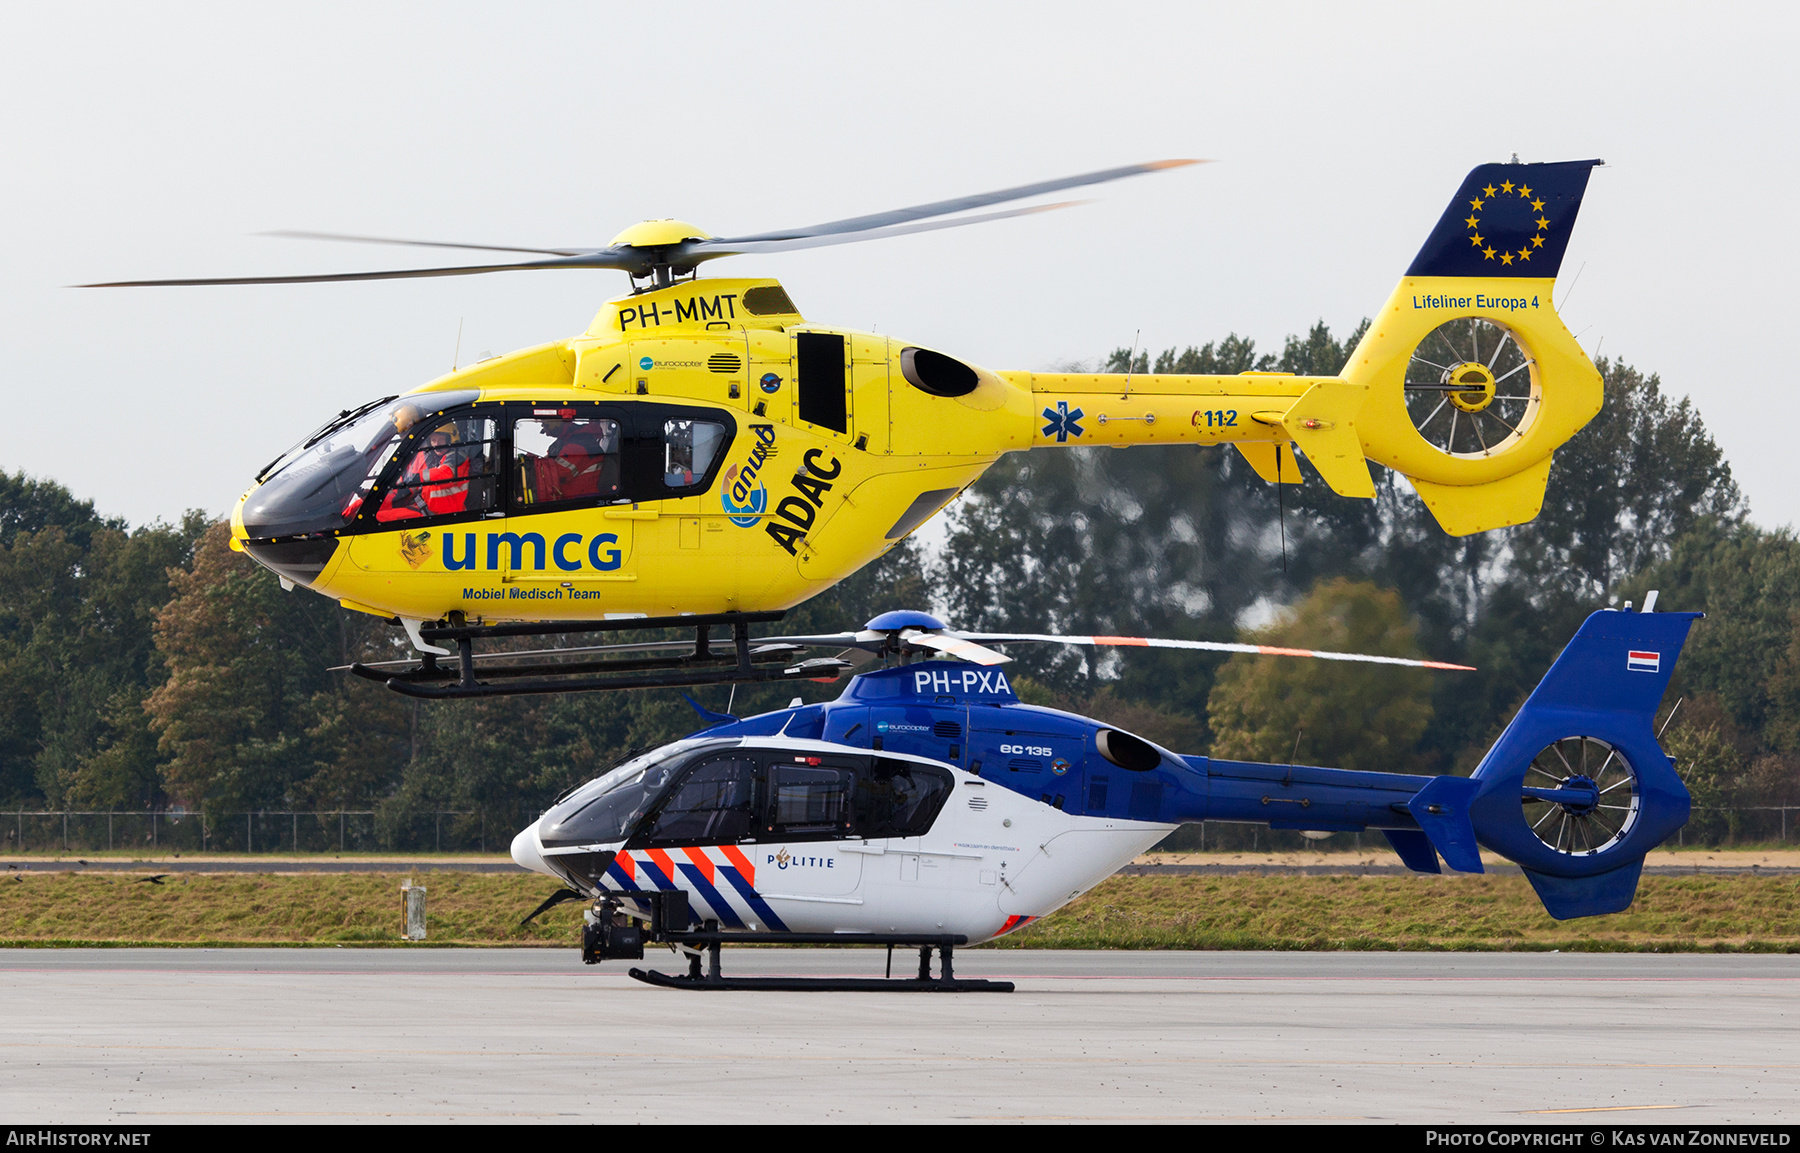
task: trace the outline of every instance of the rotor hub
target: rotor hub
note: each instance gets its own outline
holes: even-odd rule
[[[1494,373],[1486,365],[1471,361],[1452,366],[1444,371],[1441,383],[1456,389],[1447,393],[1452,404],[1463,412],[1476,413],[1486,410],[1494,400],[1497,391]]]
[[[610,245],[649,248],[672,246],[687,240],[704,240],[713,238],[711,234],[691,223],[672,219],[642,221],[626,229],[613,238]]]

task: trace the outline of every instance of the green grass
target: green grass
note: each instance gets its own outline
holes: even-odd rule
[[[1124,876],[1112,878],[1066,908],[995,943],[1002,948],[1254,949],[1267,950],[1563,950],[1800,952],[1800,878],[1743,876],[1645,877],[1634,905],[1622,914],[1563,923],[1551,920],[1521,876]],[[561,905],[522,929],[516,922],[556,887],[542,877],[416,869],[392,874],[176,874],[153,886],[129,874],[41,873],[0,880],[0,945],[16,947],[163,945],[206,946],[390,946],[403,944],[400,884],[409,875],[428,888],[428,945],[573,947],[579,936],[580,904]]]
[[[1645,877],[1633,906],[1624,913],[1560,923],[1549,918],[1522,875],[1472,876],[1122,876],[1112,878],[1057,913],[997,942],[997,947],[1313,950],[1496,950],[1749,951],[1800,952],[1800,878],[1745,876]]]

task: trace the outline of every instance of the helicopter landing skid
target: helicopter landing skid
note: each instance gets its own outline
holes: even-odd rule
[[[857,937],[855,943],[888,946],[888,976],[881,978],[827,977],[726,977],[721,973],[720,954],[725,943],[844,944],[843,934],[771,933],[741,934],[711,932],[670,934],[669,941],[691,947],[706,946],[706,968],[699,953],[690,954],[690,971],[681,977],[632,967],[627,974],[640,982],[664,988],[698,990],[783,991],[997,992],[1014,992],[1013,982],[958,978],[953,975],[953,948],[967,942],[966,936],[934,936],[914,935]],[[919,969],[916,977],[892,978],[893,949],[897,946],[919,946]],[[931,954],[935,948],[940,955],[939,976],[931,975]]]
[[[381,682],[394,691],[417,698],[446,699],[660,687],[681,687],[790,680],[834,680],[852,664],[832,658],[795,661],[800,649],[792,645],[754,645],[748,631],[750,624],[779,620],[785,612],[732,613],[580,622],[541,622],[494,625],[452,624],[422,628],[420,639],[430,644],[453,642],[452,663],[439,664],[440,652],[425,651],[416,665],[409,662],[356,663],[348,667],[354,675]],[[676,642],[661,639],[555,650],[474,652],[474,641],[594,633],[631,633],[692,628],[693,640]],[[711,629],[723,625],[732,631],[728,645],[715,649]],[[631,656],[626,654],[674,651],[670,656]],[[396,671],[390,666],[405,663],[413,666]]]

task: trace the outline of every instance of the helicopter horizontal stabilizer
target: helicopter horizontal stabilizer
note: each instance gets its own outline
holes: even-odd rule
[[[1406,806],[1437,853],[1454,869],[1460,872],[1480,873],[1484,871],[1468,806],[1480,786],[1471,779],[1452,776],[1438,776],[1408,802]]]
[[[1382,832],[1408,869],[1416,872],[1437,874],[1442,872],[1436,851],[1430,839],[1423,832],[1401,829],[1383,829]]]

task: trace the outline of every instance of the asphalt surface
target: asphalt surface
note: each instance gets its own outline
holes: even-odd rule
[[[6,870],[24,872],[223,873],[392,873],[446,871],[478,873],[520,873],[525,871],[510,861],[437,860],[412,858],[339,860],[311,858],[295,859],[242,857],[230,858],[124,860],[119,858],[83,859],[19,859],[6,863]],[[1400,864],[1374,864],[1350,860],[1334,864],[1259,863],[1255,864],[1129,864],[1118,870],[1119,875],[1405,875],[1412,871]],[[1722,875],[1800,876],[1800,865],[1709,865],[1696,863],[1676,865],[1646,864],[1642,874],[1667,876]],[[1487,862],[1488,873],[1518,875],[1521,871],[1515,864]]]
[[[584,968],[571,951],[418,949],[16,950],[0,953],[1,1114],[15,1124],[298,1121],[716,1123],[884,1121],[1065,1122],[1269,1121],[1591,1125],[1756,1123],[1790,1119],[1800,1103],[1800,957],[1739,955],[1229,953],[972,951],[957,954],[957,975],[1013,979],[1014,994],[692,992],[649,988],[625,977],[626,962]],[[880,950],[728,950],[726,973],[881,975]],[[642,964],[680,972],[681,961],[659,952]]]

